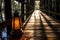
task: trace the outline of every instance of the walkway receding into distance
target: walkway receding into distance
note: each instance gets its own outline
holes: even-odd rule
[[[60,28],[59,30],[60,23],[57,22],[52,18],[39,10],[35,10],[32,14],[32,15],[26,26],[26,29],[25,27],[24,33],[21,39],[22,40],[22,39],[27,40],[58,40],[60,36],[59,34],[60,32]]]

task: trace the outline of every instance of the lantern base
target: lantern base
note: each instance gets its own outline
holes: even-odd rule
[[[14,30],[13,32],[12,30],[11,37],[18,38],[22,38],[20,37],[24,34],[23,33],[21,30]]]

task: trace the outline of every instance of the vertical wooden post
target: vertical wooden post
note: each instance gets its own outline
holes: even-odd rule
[[[5,7],[5,16],[6,20],[10,20],[12,17],[11,12],[11,0],[4,0],[5,5],[4,3]],[[12,30],[12,25],[10,24],[7,28],[7,34],[10,34],[11,28]],[[10,21],[10,22],[11,22],[12,21]]]

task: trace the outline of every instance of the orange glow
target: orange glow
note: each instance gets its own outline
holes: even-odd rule
[[[22,25],[21,19],[20,17],[20,21],[19,23],[19,18],[17,17],[14,18],[16,19],[12,18],[12,29],[15,30],[20,29]]]

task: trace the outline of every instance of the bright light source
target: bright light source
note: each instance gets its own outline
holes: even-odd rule
[[[40,17],[39,16],[41,11],[39,10],[35,10],[34,13],[34,17],[35,15],[36,19],[40,19]]]
[[[17,1],[13,1],[17,4],[19,3]]]
[[[35,1],[35,9],[39,9],[40,7],[40,1]]]
[[[13,18],[12,19],[12,29],[15,30],[20,29],[22,25],[21,18],[20,19],[17,17]]]
[[[39,4],[41,2],[39,1],[35,1],[36,4]]]
[[[40,10],[36,10],[33,12],[38,13],[40,12]]]

